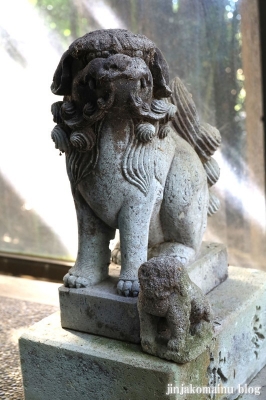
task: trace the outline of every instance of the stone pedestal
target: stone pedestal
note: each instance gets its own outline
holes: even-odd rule
[[[59,292],[62,327],[112,338],[128,341],[134,343],[140,343],[140,332],[139,319],[137,307],[137,298],[119,296],[116,291],[118,279],[117,273],[115,265],[110,271],[110,277],[105,281],[95,286],[81,289],[70,289],[63,286],[59,288]],[[201,288],[204,293],[208,293],[226,279],[228,275],[228,268],[226,247],[222,244],[215,243],[203,242],[200,253],[196,261],[189,266],[188,271],[190,278],[194,282]]]
[[[254,270],[230,267],[228,279],[209,293],[207,296],[212,306],[214,314],[214,335],[211,345],[194,361],[181,365],[142,353],[140,345],[61,328],[59,314],[54,314],[33,326],[20,339],[21,361],[25,393],[25,400],[67,400],[72,399],[85,400],[122,400],[126,399],[157,400],[177,399],[182,400],[235,399],[239,396],[238,388],[251,380],[266,362],[266,315],[265,311],[266,297],[266,284],[265,273]]]

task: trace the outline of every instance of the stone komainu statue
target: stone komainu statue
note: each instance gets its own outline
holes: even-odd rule
[[[109,241],[114,238],[116,228],[120,230],[121,250],[121,272],[117,290],[120,294],[136,296],[139,292],[138,277],[138,267],[147,261],[147,248],[155,248],[159,256],[174,256],[183,268],[192,262],[200,247],[208,215],[214,213],[218,207],[217,199],[209,193],[209,189],[219,178],[219,168],[211,156],[220,144],[220,133],[209,125],[200,123],[192,98],[178,77],[169,83],[168,66],[161,52],[152,41],[141,35],[133,34],[125,30],[101,30],[89,33],[75,41],[63,55],[54,75],[52,90],[54,94],[64,96],[63,100],[52,104],[52,112],[56,125],[52,132],[52,138],[57,148],[66,155],[66,165],[77,213],[79,241],[78,253],[75,265],[64,278],[64,285],[74,288],[87,287],[107,278],[110,256]]]
[[[139,273],[140,291],[138,301],[138,306],[140,321],[140,328],[141,344],[144,351],[153,355],[175,361],[181,363],[189,361],[197,357],[209,343],[212,336],[211,312],[209,302],[200,289],[191,281],[185,268],[177,258],[165,256],[161,258],[156,256],[140,266]]]

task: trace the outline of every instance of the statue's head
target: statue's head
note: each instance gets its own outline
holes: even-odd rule
[[[169,77],[168,66],[161,52],[152,41],[142,35],[134,34],[126,30],[118,29],[110,29],[108,30],[100,30],[91,32],[73,42],[69,48],[63,55],[55,72],[51,89],[54,94],[68,96],[72,96],[72,83],[78,73],[88,66],[88,64],[95,59],[107,59],[115,55],[124,55],[131,58],[137,58],[143,60],[150,71],[153,82],[153,97],[158,99],[167,97],[172,93],[168,86],[169,82]]]
[[[153,80],[149,69],[144,61],[140,58],[132,57],[122,54],[118,54],[105,58],[96,58],[89,62],[87,66],[78,73],[74,79],[72,87],[72,99],[78,108],[82,108],[86,105],[91,104],[88,111],[88,106],[83,110],[85,118],[89,118],[97,108],[98,109],[107,111],[115,106],[124,112],[128,109],[128,112],[133,111],[134,104],[138,108],[143,108],[144,112],[150,110],[150,106],[153,98]]]
[[[134,120],[136,137],[143,142],[150,141],[157,131],[159,137],[164,137],[164,133],[155,126],[157,122],[164,124],[172,118],[176,109],[173,105],[162,100],[170,96],[168,66],[162,54],[155,44],[144,36],[134,34],[125,30],[100,30],[89,33],[75,41],[63,55],[56,70],[51,88],[54,94],[64,95],[64,100],[60,111],[60,115],[64,123],[70,130],[70,141],[74,147],[80,151],[87,151],[95,145],[95,124],[103,118],[107,112],[120,111],[120,115],[127,119],[130,115]]]
[[[147,298],[154,299],[164,299],[168,297],[173,293],[178,293],[185,298],[188,295],[190,280],[184,267],[176,257],[155,257],[140,266],[138,274],[141,290]]]

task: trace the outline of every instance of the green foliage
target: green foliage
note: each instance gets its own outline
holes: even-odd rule
[[[82,7],[77,7],[75,2],[71,0],[27,0],[31,3],[41,12],[44,17],[46,22],[50,29],[56,31],[60,35],[62,44],[66,48],[73,40],[94,28],[90,26],[90,18],[85,18],[82,11]]]

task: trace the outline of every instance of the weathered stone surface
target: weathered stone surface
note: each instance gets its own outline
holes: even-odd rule
[[[143,351],[158,357],[174,361],[178,363],[185,363],[195,359],[209,346],[212,339],[213,333],[212,324],[213,326],[212,316],[210,305],[206,297],[196,284],[191,281],[186,270],[176,257],[165,257],[155,257],[140,266],[139,271],[140,292],[138,298],[138,307],[140,323],[140,330],[141,344]]]
[[[254,400],[256,397],[253,396],[260,396],[258,400],[262,400],[266,399],[266,367],[264,367],[256,376],[250,383],[249,385],[244,385],[239,388],[239,392],[241,393],[241,397],[238,399],[245,400]]]
[[[188,273],[191,280],[206,294],[210,292],[214,288],[224,281],[225,281],[228,275],[228,266],[227,253],[226,246],[220,243],[204,242],[202,244],[200,253],[196,261],[189,266],[188,267]]]
[[[229,267],[229,279],[207,295],[214,313],[216,326],[215,331],[216,334],[213,343],[208,371],[209,371],[210,382],[213,386],[218,380],[223,386],[230,387],[236,387],[250,381],[261,369],[266,362],[266,274],[262,271],[233,267]]]
[[[59,288],[61,316],[62,327],[95,334],[136,343],[140,343],[140,332],[139,321],[136,298],[119,296],[116,291],[119,273],[117,266],[113,265],[111,272],[111,277],[105,281],[91,287],[78,289],[70,289],[63,286]],[[205,294],[227,278],[227,254],[225,246],[221,244],[203,242],[199,258],[190,266],[188,270],[190,278],[201,288]]]
[[[71,399],[88,400],[122,400],[126,399],[159,400],[175,399],[180,400],[206,400],[206,394],[187,393],[186,396],[177,394],[166,395],[167,387],[188,387],[189,391],[204,387],[210,391],[216,388],[215,400],[228,399],[236,399],[239,395],[238,386],[250,382],[266,362],[266,315],[265,311],[266,297],[266,284],[265,273],[254,270],[229,267],[230,278],[207,295],[212,306],[215,318],[215,331],[212,343],[196,360],[182,365],[167,361],[142,353],[140,346],[60,328],[59,315],[55,314],[45,319],[31,328],[20,338],[20,348],[25,394],[25,400],[67,400]],[[210,398],[214,400],[214,393]]]
[[[61,316],[61,321],[62,327],[95,334],[112,338],[138,343],[140,342],[140,331],[137,307],[137,299],[132,297],[123,297],[118,295],[116,289],[118,279],[111,277],[109,279],[99,284],[92,287],[81,289],[70,289],[63,286],[59,287],[59,292]]]
[[[108,29],[91,32],[76,40],[62,56],[54,75],[51,89],[54,94],[64,96],[63,100],[53,104],[51,109],[56,125],[51,134],[56,147],[66,155],[66,164],[77,213],[79,240],[78,252],[75,264],[64,277],[65,287],[78,289],[94,285],[107,279],[110,256],[109,241],[114,238],[116,228],[120,230],[121,260],[120,280],[117,285],[118,294],[137,296],[139,290],[138,279],[138,269],[147,259],[148,247],[158,251],[160,256],[176,256],[185,267],[189,266],[200,248],[207,221],[207,214],[212,214],[218,210],[218,200],[209,195],[209,189],[219,178],[219,166],[210,158],[222,142],[219,130],[201,122],[191,95],[177,76],[170,85],[167,61],[153,42],[144,36],[121,29]]]

